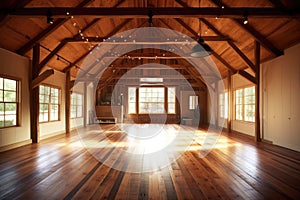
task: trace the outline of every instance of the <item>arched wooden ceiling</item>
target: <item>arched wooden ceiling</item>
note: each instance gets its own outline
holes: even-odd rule
[[[296,1],[286,0],[202,0],[198,1],[190,0],[60,0],[25,0],[21,1],[13,0],[2,0],[1,4],[0,27],[0,47],[32,58],[32,48],[35,43],[40,43],[42,47],[41,52],[41,67],[46,66],[64,72],[70,70],[74,78],[80,70],[85,74],[94,75],[92,71],[95,60],[91,61],[90,66],[84,69],[80,66],[84,60],[99,42],[120,32],[136,28],[149,26],[148,19],[149,9],[153,12],[152,27],[161,27],[174,30],[193,38],[197,39],[199,32],[199,20],[201,24],[201,35],[214,51],[210,57],[216,65],[222,76],[226,76],[228,70],[235,72],[249,68],[253,68],[255,63],[254,46],[256,41],[261,44],[260,58],[261,62],[267,61],[283,54],[283,50],[295,44],[300,42],[300,8]],[[124,54],[113,63],[116,68],[124,66],[124,59],[143,59],[146,63],[153,62],[163,62],[160,60],[171,60],[163,63],[168,64],[177,59],[176,66],[188,64],[182,58],[169,52],[163,52],[164,58],[158,50],[147,51],[149,52],[130,52],[125,58]],[[249,24],[243,24],[243,13],[248,12]],[[53,24],[47,23],[46,15],[50,11]],[[190,75],[193,76],[193,71],[189,70]]]

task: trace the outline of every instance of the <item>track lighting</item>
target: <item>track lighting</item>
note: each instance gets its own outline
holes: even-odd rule
[[[54,18],[53,20],[51,10],[48,10],[47,13],[46,18],[47,16],[47,23],[49,24],[53,24],[54,22]]]

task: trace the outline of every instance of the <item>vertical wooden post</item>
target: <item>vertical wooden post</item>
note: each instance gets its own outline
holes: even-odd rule
[[[228,77],[227,75],[228,80],[226,81],[228,81],[227,85],[228,89],[227,92],[228,90],[228,113],[227,126],[227,130],[230,134],[231,130],[231,121],[233,117],[232,113],[233,109],[233,95],[231,79],[232,74],[230,70],[228,70]]]
[[[83,113],[83,126],[86,127],[87,125],[87,84],[88,83],[84,82],[84,98]]]
[[[70,85],[71,79],[70,81],[71,75],[70,76],[70,71],[69,69],[66,73],[66,78],[65,95],[65,128],[66,134],[69,134],[70,132],[70,110],[71,104],[70,89]]]
[[[255,41],[255,58],[256,76],[255,76],[257,83],[255,89],[255,140],[259,142],[260,140],[261,142],[260,127],[260,43],[257,41]]]
[[[39,141],[40,134],[39,131],[39,87],[36,87],[32,89],[30,88],[30,109],[31,129],[31,138],[33,143],[38,143]],[[32,65],[32,70],[31,82],[39,75],[39,71],[40,53],[40,46],[39,44],[35,44],[33,48]],[[31,84],[30,82],[30,86],[31,88]]]

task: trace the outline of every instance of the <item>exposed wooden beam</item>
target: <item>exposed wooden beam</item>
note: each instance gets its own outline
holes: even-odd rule
[[[248,57],[233,43],[234,42],[228,41],[228,43],[236,52],[243,60],[255,73],[257,71],[256,67]]]
[[[174,19],[181,25],[194,36],[197,36],[199,34],[195,31],[189,26],[181,19],[177,18]]]
[[[86,71],[86,73],[84,73],[81,75],[79,76],[82,77],[91,70],[94,69],[92,68],[98,64],[98,61],[94,62]],[[111,35],[113,35],[117,32],[124,26],[126,25],[126,21],[122,22],[125,24],[123,26],[122,24],[118,26],[114,29],[112,33],[114,33]],[[104,69],[103,67],[100,67],[95,74],[94,77],[98,77]],[[110,54],[107,54],[109,53],[105,54],[100,58],[98,59],[100,60],[104,58],[106,56]],[[141,23],[141,25],[136,28],[138,28],[143,26],[147,21],[143,21],[145,22]],[[110,50],[114,51],[112,50],[116,47],[113,47],[114,48]],[[127,24],[129,22],[128,20]],[[134,31],[133,32],[134,34]]]
[[[249,23],[245,25],[241,19],[233,19],[237,24],[249,33],[258,41],[269,51],[274,54],[274,55],[279,56],[284,54],[284,52],[273,45],[273,43],[269,41],[266,37],[262,35],[254,28]]]
[[[54,70],[52,69],[51,69],[44,71],[44,72],[34,79],[31,83],[31,89],[35,89],[33,88],[37,87],[45,80],[49,77],[53,75],[54,74]]]
[[[255,84],[257,84],[257,82],[256,78],[252,76],[252,75],[247,72],[243,70],[239,70],[238,73],[239,74],[246,79]]]
[[[253,37],[263,45],[264,47],[275,55],[278,56],[283,55],[283,51],[277,48],[268,40],[262,35],[254,28],[248,23],[249,24],[244,24],[242,19],[233,19],[234,22],[238,24],[241,28],[248,32]],[[224,4],[219,0],[210,0],[214,3],[220,8],[223,6],[228,7],[228,6]],[[284,10],[286,10],[281,7],[277,7],[277,9]],[[278,0],[270,0],[273,1],[280,1]]]
[[[132,44],[137,45],[142,44],[180,44],[187,43],[185,39],[171,38],[167,41],[161,38],[148,38],[150,39],[145,38],[144,37],[142,41],[124,41],[124,39],[116,38],[110,38],[110,40],[107,40],[107,37],[83,37],[85,38],[79,37],[75,37],[71,38],[65,38],[66,43],[67,42],[77,42],[84,43],[88,41],[89,42],[95,42],[105,44],[120,44],[125,45]],[[227,41],[231,40],[227,37],[217,36],[202,36],[202,38],[206,41]],[[192,39],[196,40],[199,38],[197,37],[192,37]]]
[[[31,134],[31,138],[33,143],[38,143],[40,138],[39,121],[39,89],[40,88],[36,87],[31,90],[30,91],[30,118]],[[35,80],[38,76],[39,74],[39,70],[38,65],[39,67],[40,53],[40,46],[39,44],[35,44],[35,45],[32,52],[33,53],[32,58],[32,65],[31,80]]]
[[[236,73],[237,70],[235,69],[225,60],[218,54],[214,51],[212,51],[212,55],[217,58],[220,62],[222,62],[223,65],[228,68],[231,72]]]
[[[58,46],[47,55],[39,65],[39,70],[40,72],[43,68],[50,60],[51,59],[57,54],[60,49],[61,49],[67,44],[65,40],[63,40]]]
[[[191,8],[183,8],[165,7],[163,8],[150,8],[153,14],[153,18],[175,18],[179,16],[184,17],[197,17],[214,18],[217,16],[220,18],[241,18],[244,14],[245,10],[247,10],[250,18],[254,17],[273,18],[292,17],[296,18],[300,17],[300,13],[299,9],[293,9],[283,10],[275,8],[255,8],[251,7],[233,8],[215,8],[211,7]],[[44,17],[49,10],[51,11],[53,17],[68,18],[66,14],[68,11],[73,16],[92,16],[101,18],[106,17],[112,17],[135,18],[148,18],[149,8],[138,8],[134,7],[120,8],[97,8],[93,7],[87,8],[57,7],[45,7],[41,8],[21,8],[8,11],[8,15],[15,16],[38,17]]]
[[[22,8],[32,1],[32,0],[13,1],[9,0],[2,0],[0,4],[1,4],[0,7],[5,11],[2,13],[1,12],[0,19],[0,27],[5,24],[5,23],[7,20],[8,13],[5,12],[6,11],[9,11],[9,9],[15,9]]]
[[[66,11],[65,13],[65,17],[56,19],[53,24],[52,24],[45,29],[33,38],[27,43],[17,50],[17,53],[21,55],[23,55],[32,48],[35,43],[40,41],[49,35],[68,20],[69,20],[69,16],[66,15]],[[76,9],[80,8],[90,3],[93,0],[83,0],[77,7],[76,5]],[[47,12],[45,12],[43,16],[45,16]]]
[[[255,139],[258,143],[259,142],[261,141],[260,124],[260,43],[256,41],[255,42],[254,48],[255,60],[255,65],[257,69],[256,76],[255,76],[257,83],[256,82],[255,93]]]
[[[91,53],[89,52],[91,52],[98,46],[94,46],[93,48],[82,55],[77,59],[73,62],[69,64],[69,65],[62,70],[64,73],[65,73],[70,70],[71,70],[72,67],[77,66],[75,65],[83,59]]]

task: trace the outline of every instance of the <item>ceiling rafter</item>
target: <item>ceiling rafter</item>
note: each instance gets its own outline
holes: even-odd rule
[[[195,31],[189,26],[181,19],[177,18],[174,19],[181,25],[194,36],[196,36],[194,37],[198,36],[198,33]]]
[[[242,29],[246,31],[250,34],[258,41],[269,51],[273,53],[274,55],[278,56],[283,55],[283,51],[274,46],[272,43],[263,36],[254,28],[251,25],[243,23],[243,20],[239,19],[232,19],[235,23],[239,25]],[[229,7],[225,4],[224,4],[219,0],[210,0],[220,8],[220,7],[224,6]],[[283,10],[282,6],[281,8],[280,6],[279,10]]]
[[[250,59],[233,43],[234,42],[228,41],[228,43],[235,51],[243,60],[255,73],[257,71],[256,67]]]
[[[17,9],[22,8],[32,1],[33,0],[26,0],[18,1],[14,1],[14,2],[11,6],[10,4],[10,0],[2,0],[1,4],[2,8],[3,8],[8,11],[10,9]],[[5,12],[0,15],[0,27],[5,24],[6,20],[7,22],[8,13]]]
[[[91,53],[89,52],[91,52],[98,46],[94,46],[93,48],[82,55],[73,62],[71,63],[61,71],[65,73],[68,71],[72,69],[72,67],[77,66],[75,65],[83,59]]]
[[[179,40],[175,41],[176,37],[174,40],[170,39],[169,41],[165,41],[161,39],[163,38],[150,38],[147,41],[147,37],[144,41],[126,41],[119,39],[115,39],[115,41],[111,41],[106,40],[107,39],[107,37],[83,37],[85,38],[77,37],[73,37],[71,38],[65,38],[66,42],[70,43],[73,42],[86,42],[87,40],[90,42],[103,42],[105,39],[106,41],[103,43],[106,44],[177,44],[186,43],[186,40],[182,40],[182,41]],[[231,40],[227,37],[217,36],[203,36],[202,38],[206,41],[227,41]],[[192,38],[197,40],[199,38],[197,37],[192,37]],[[150,39],[152,40],[150,41],[149,41]]]
[[[255,66],[241,50],[231,41],[227,41],[228,43],[235,51],[243,60],[251,69],[255,71]],[[214,31],[217,35],[224,36],[220,31],[213,26],[210,22],[203,18],[200,18],[202,22],[206,24],[210,29]]]
[[[126,19],[114,29],[110,32],[110,33],[106,35],[106,38],[110,37],[117,33],[119,31],[127,24],[131,21],[133,20],[131,19]],[[79,76],[82,77],[86,75],[89,71],[93,69],[93,67],[97,65],[101,59],[102,59],[106,56],[104,54],[102,57],[97,60],[91,65],[90,65],[84,73]]]
[[[212,51],[213,56],[219,60],[224,66],[234,73],[238,72],[224,59],[217,53],[214,51]],[[202,18],[203,19],[199,19],[203,22],[219,36],[223,37],[227,37],[224,35],[211,24],[206,20]],[[177,3],[184,7],[188,7],[188,5],[184,2],[181,0],[176,0]],[[185,28],[190,29],[188,25],[186,24],[181,20],[180,19],[180,24],[184,26]],[[189,31],[195,34],[196,32],[192,29]],[[230,41],[232,38],[228,37]]]
[[[40,70],[50,61],[53,56],[57,55],[57,54],[69,41],[67,39],[63,39],[57,47],[41,62],[39,66]],[[82,30],[81,28],[81,33],[83,33],[94,25],[101,20],[99,19],[101,18],[97,18],[88,23]],[[67,38],[70,40],[75,40],[79,38],[82,40],[83,40],[79,33],[76,34],[76,35],[71,38]],[[125,1],[123,0],[122,0],[118,2],[114,7],[118,6]],[[84,41],[86,41],[85,39]]]
[[[53,56],[57,55],[58,51],[62,48],[67,44],[65,40],[61,41],[59,45],[46,56],[46,58],[45,58],[40,62],[39,67],[39,72],[41,72],[44,67],[50,60]]]
[[[293,17],[298,18],[300,17],[300,9],[290,9],[284,10],[276,8],[255,8],[251,7],[233,8],[221,8],[207,7],[197,8],[187,7],[181,8],[167,7],[162,8],[150,8],[153,14],[153,18],[165,18],[163,17],[175,18],[179,16],[184,17],[197,17],[214,18],[217,16],[220,18],[241,18],[244,14],[245,10],[247,10],[251,18],[259,17],[270,18],[280,18],[284,17],[291,18]],[[21,16],[40,17],[44,17],[49,10],[51,11],[53,17],[69,18],[66,14],[68,12],[74,16],[83,16],[106,17],[114,17],[137,18],[148,18],[149,8],[140,8],[138,9],[134,7],[120,8],[101,8],[89,7],[91,8],[78,7],[74,8],[70,7],[43,7],[41,8],[21,8],[8,11],[8,15],[23,17]]]
[[[55,20],[54,23],[49,26],[34,37],[28,42],[16,51],[18,54],[23,55],[31,49],[34,45],[36,43],[40,41],[49,35],[53,32],[63,24],[70,19],[68,18],[59,18]],[[91,0],[83,0],[80,4],[76,6],[76,8],[80,8],[87,5],[93,1]],[[65,14],[67,17],[66,13]],[[46,11],[45,13],[47,13]],[[45,14],[44,15],[45,17]]]

